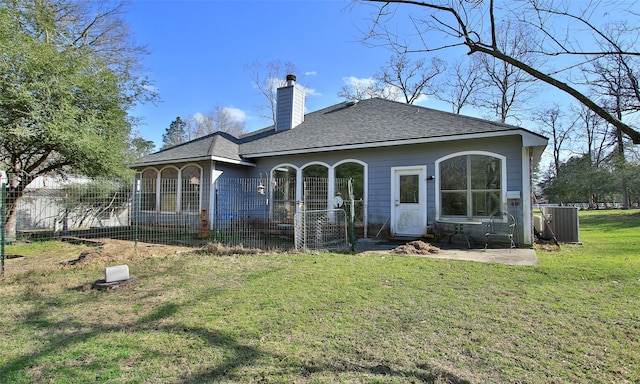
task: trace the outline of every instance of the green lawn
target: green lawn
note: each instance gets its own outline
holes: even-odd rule
[[[105,261],[45,269],[10,275],[0,285],[0,383],[201,383],[206,382],[387,383],[433,382],[438,383],[595,383],[639,383],[640,368],[640,213],[636,211],[581,212],[581,245],[563,246],[560,252],[539,251],[540,267],[521,267],[384,254],[298,254],[219,256],[195,254],[162,254],[125,260],[138,280],[124,289],[108,291],[90,290],[92,282],[103,277]],[[30,253],[30,245],[22,245],[19,252],[35,260],[46,250]],[[46,243],[53,250],[59,243]]]

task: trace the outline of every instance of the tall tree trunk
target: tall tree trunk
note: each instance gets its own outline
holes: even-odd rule
[[[620,177],[622,197],[622,207],[625,211],[630,208],[629,199],[629,191],[626,172],[626,161],[624,148],[623,133],[620,128],[616,127],[616,149],[618,158],[616,162],[616,165],[619,171]],[[619,95],[616,99],[616,116],[620,121],[622,119],[621,101]]]
[[[18,204],[24,193],[27,186],[32,180],[31,178],[20,178],[15,175],[8,174],[9,180],[8,187],[6,192],[5,224],[5,234],[7,238],[15,239],[17,232],[16,228],[17,222],[17,210]]]
[[[16,211],[18,200],[12,197],[12,193],[11,189],[8,189],[6,199],[5,214],[5,218],[3,218],[5,221],[5,234],[6,238],[15,239],[16,237],[17,211]]]

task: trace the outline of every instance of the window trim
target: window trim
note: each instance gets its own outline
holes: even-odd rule
[[[157,189],[158,197],[158,207],[157,212],[164,213],[177,213],[179,205],[178,205],[180,190],[180,170],[177,166],[169,165],[160,169],[159,174],[159,188]],[[177,172],[177,176],[175,180],[175,195],[176,193],[174,204],[175,210],[164,210],[162,202],[163,193],[163,187],[166,185],[163,185],[162,180],[171,180],[169,179],[163,179],[162,174],[164,171],[169,169],[173,169]]]
[[[299,173],[300,177],[300,193],[297,198],[299,201],[303,201],[304,187],[303,182],[305,169],[311,166],[320,166],[326,168],[327,174],[327,200],[326,204],[325,209],[331,209],[333,200],[332,201],[332,196],[334,196],[334,168],[328,164],[324,162],[320,161],[312,161],[307,163],[300,167]]]
[[[194,163],[188,163],[179,169],[178,174],[178,194],[177,203],[176,207],[180,207],[179,212],[186,214],[199,214],[202,207],[203,179],[204,171],[203,167],[198,164]],[[200,187],[198,193],[198,206],[196,210],[188,211],[182,211],[182,172],[187,168],[192,166],[200,170]]]
[[[289,168],[295,171],[295,176],[296,180],[294,202],[294,214],[298,212],[299,206],[298,202],[299,202],[298,196],[300,196],[302,188],[301,173],[301,168],[291,163],[280,163],[270,169],[269,174],[269,185],[276,178],[274,174],[281,168]],[[269,217],[272,221],[274,218],[275,201],[274,195],[273,188],[269,188],[269,199],[272,203],[272,206],[269,211]]]
[[[487,216],[470,216],[469,206],[467,203],[467,214],[464,216],[443,216],[441,210],[441,196],[440,183],[441,179],[440,172],[440,164],[444,161],[457,157],[475,155],[487,156],[495,158],[499,160],[501,165],[500,196],[500,203],[502,211],[506,210],[507,202],[506,196],[507,192],[507,166],[506,156],[497,153],[486,151],[462,151],[460,152],[456,152],[440,158],[435,161],[435,198],[436,220],[446,221],[447,219],[454,220],[465,220],[484,219],[489,217]],[[467,169],[467,178],[469,175],[470,169]],[[470,186],[469,186],[466,194],[470,193]]]
[[[172,165],[167,165],[159,169],[155,167],[146,167],[140,171],[140,178],[142,181],[142,174],[148,170],[154,170],[156,173],[156,178],[155,183],[156,187],[155,194],[155,210],[141,210],[141,212],[153,212],[167,214],[171,214],[180,213],[198,215],[202,208],[204,188],[201,187],[204,179],[204,168],[200,165],[196,163],[188,163],[179,168],[179,167]],[[182,172],[190,166],[197,167],[200,171],[200,187],[198,193],[198,209],[187,212],[182,210],[181,206],[182,202]],[[176,188],[176,209],[172,211],[162,210],[161,202],[162,188],[162,172],[168,169],[173,169],[177,171]]]
[[[154,205],[155,209],[151,210],[144,209],[140,208],[140,212],[155,212],[158,210],[159,202],[158,198],[159,194],[158,192],[160,187],[160,176],[161,172],[155,167],[146,167],[140,171],[140,176],[141,184],[144,188],[144,182],[141,181],[146,180],[142,177],[146,171],[151,170],[156,171],[155,182],[154,201]],[[143,189],[140,194],[145,193]],[[149,178],[148,180],[154,180]]]
[[[327,205],[328,209],[333,209],[333,198],[335,195],[335,168],[346,163],[356,163],[363,166],[363,211],[364,233],[366,238],[368,230],[368,208],[369,166],[367,162],[354,158],[346,158],[336,162],[331,165],[329,163],[321,161],[314,161],[308,162],[300,166],[297,166],[291,163],[280,163],[272,167],[269,171],[269,177],[271,181],[274,177],[274,173],[278,168],[289,167],[296,170],[296,201],[300,201],[302,193],[303,171],[307,166],[314,165],[322,165],[328,168],[328,176],[329,180],[328,191],[328,200]],[[273,201],[273,194],[268,197]],[[297,205],[296,210],[300,207]]]

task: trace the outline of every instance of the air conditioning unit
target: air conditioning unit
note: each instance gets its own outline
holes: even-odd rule
[[[579,222],[578,207],[542,207],[541,209],[543,217],[542,231],[545,238],[551,238],[553,234],[559,242],[570,243],[580,243],[579,228]]]

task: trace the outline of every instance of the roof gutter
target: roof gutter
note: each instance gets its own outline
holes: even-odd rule
[[[176,164],[176,163],[180,164],[185,163],[200,161],[213,161],[225,163],[230,164],[246,166],[255,168],[256,164],[240,160],[229,159],[216,156],[204,156],[202,157],[186,158],[171,160],[159,160],[146,162],[136,163],[131,167],[141,167],[157,165]]]
[[[528,147],[542,147],[539,151],[541,154],[547,144],[547,139],[543,137],[525,130],[519,130],[519,132],[512,131],[503,131],[487,133],[480,133],[461,135],[443,136],[432,138],[425,138],[401,140],[356,144],[352,144],[314,148],[307,148],[291,150],[245,154],[241,156],[248,158],[253,158],[300,154],[304,154],[312,152],[329,152],[339,150],[344,150],[365,149],[396,146],[402,145],[434,143],[449,141],[455,136],[456,139],[463,140],[485,138],[501,137],[518,135],[522,137],[523,146]]]

